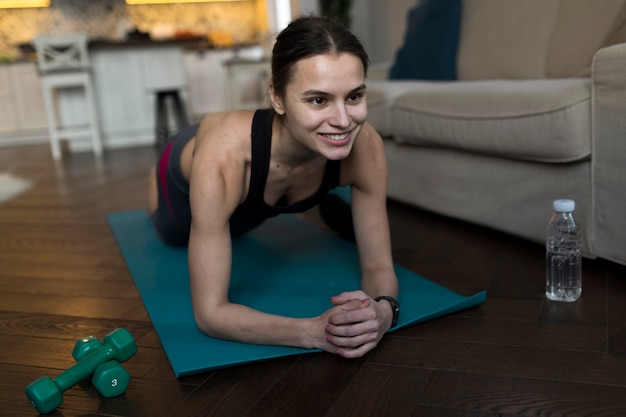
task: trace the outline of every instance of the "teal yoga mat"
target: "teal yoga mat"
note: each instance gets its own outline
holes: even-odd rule
[[[282,215],[268,221],[247,235],[233,241],[233,265],[230,292],[230,300],[265,312],[296,317],[311,317],[319,315],[331,306],[329,298],[342,292],[359,288],[360,275],[356,246],[293,215]],[[209,338],[197,329],[193,317],[189,287],[186,249],[166,246],[159,239],[146,212],[138,210],[109,214],[108,219],[122,253],[176,376],[180,377],[239,364],[316,351],[288,347],[245,344]],[[394,330],[475,306],[485,301],[486,293],[481,292],[469,297],[462,296],[399,266],[395,266],[400,288],[399,302],[402,308],[398,323]]]

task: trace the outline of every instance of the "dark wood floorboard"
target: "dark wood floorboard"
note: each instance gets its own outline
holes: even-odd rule
[[[117,327],[127,327],[138,341],[139,353],[125,364],[133,379],[124,396],[104,400],[87,381],[65,392],[63,405],[51,416],[251,416],[418,416],[471,417],[554,416],[583,417],[626,416],[626,267],[601,260],[583,260],[584,294],[576,304],[546,302],[543,292],[544,256],[542,245],[389,201],[389,211],[395,262],[466,296],[487,289],[489,298],[482,306],[395,332],[364,358],[348,360],[324,353],[282,358],[176,379],[105,219],[107,213],[144,207],[147,174],[156,157],[152,147],[108,151],[100,161],[88,153],[67,155],[63,162],[53,163],[47,146],[0,149],[0,169],[32,180],[33,188],[0,207],[0,416],[36,416],[24,397],[24,386],[41,375],[55,376],[73,364],[71,353],[75,340],[91,333],[100,337]],[[319,225],[315,211],[303,216]]]

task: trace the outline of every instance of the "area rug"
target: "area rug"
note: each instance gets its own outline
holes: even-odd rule
[[[8,201],[16,197],[27,190],[32,186],[32,181],[22,178],[11,173],[4,172],[0,172],[0,203]]]

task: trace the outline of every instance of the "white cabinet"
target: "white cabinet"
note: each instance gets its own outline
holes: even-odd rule
[[[119,147],[133,145],[155,143],[155,91],[159,89],[182,88],[187,84],[182,48],[177,45],[169,46],[126,47],[100,48],[90,51],[90,57],[93,65],[95,85],[104,147]]]
[[[0,132],[8,132],[17,130],[17,116],[15,110],[15,99],[13,86],[11,80],[11,66],[7,65],[2,65],[0,68]]]
[[[224,62],[234,56],[231,50],[216,50],[206,51],[200,50],[198,51],[187,51],[184,58],[187,75],[189,82],[189,112],[193,119],[198,119],[209,113],[225,110],[227,98],[227,77]]]
[[[105,49],[97,51],[91,53],[91,59],[94,70],[94,81],[101,132],[104,146],[109,147],[126,143],[143,142],[151,142],[151,136],[149,108],[149,98],[143,83],[143,71],[140,58],[135,49]]]
[[[229,92],[228,107],[232,109],[244,108],[245,109],[255,109],[269,106],[269,94],[268,90],[271,77],[271,68],[269,59],[257,58],[243,58],[237,57],[226,62],[229,88]]]
[[[262,61],[263,52],[261,46],[250,46],[236,50],[232,49],[197,51],[189,51],[185,53],[185,65],[189,82],[189,105],[190,111],[196,119],[203,115],[213,112],[228,110],[234,107],[255,108],[266,104],[266,99],[269,82],[267,61]],[[233,71],[233,62],[238,62],[245,62],[244,67],[251,68],[253,71]],[[264,62],[261,68],[248,65],[255,62]]]
[[[36,131],[47,130],[47,120],[44,103],[42,97],[42,92],[39,75],[38,71],[34,63],[17,63],[12,66],[13,78],[13,82],[16,87],[16,95],[15,95],[19,128],[24,131]]]
[[[47,127],[45,111],[43,104],[41,87],[38,73],[35,64],[30,62],[11,63],[0,66],[0,145],[10,145],[29,144],[35,142],[47,142]]]

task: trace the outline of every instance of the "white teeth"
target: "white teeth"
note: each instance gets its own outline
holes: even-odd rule
[[[325,135],[329,138],[337,141],[342,140],[346,138],[348,134],[346,133],[342,134],[331,134]]]

